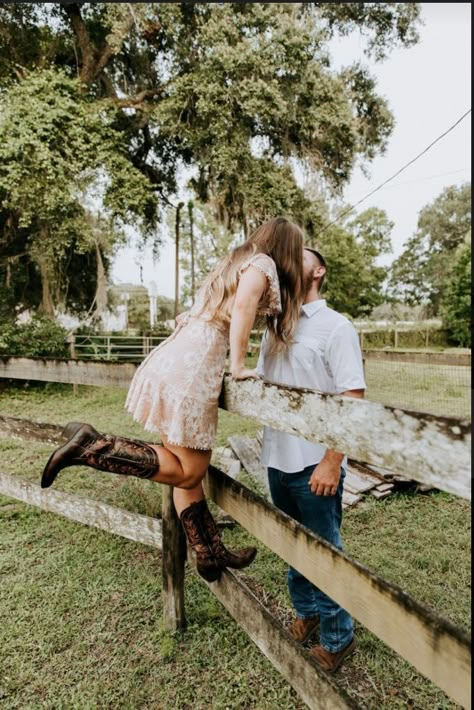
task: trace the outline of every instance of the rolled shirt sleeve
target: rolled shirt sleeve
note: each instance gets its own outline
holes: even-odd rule
[[[333,378],[335,391],[341,393],[349,390],[366,389],[363,367],[362,355],[358,335],[354,327],[349,321],[345,321],[336,328],[327,342],[326,351],[326,360],[330,369]]]

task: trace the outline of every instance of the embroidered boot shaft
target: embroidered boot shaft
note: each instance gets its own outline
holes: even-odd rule
[[[54,451],[48,461],[42,474],[41,487],[45,488],[51,486],[60,471],[64,468],[77,465],[91,467],[95,469],[116,474],[133,476],[148,479],[159,472],[159,463],[157,453],[147,442],[100,433],[87,423],[70,422],[63,431],[63,436],[67,439],[66,443]]]

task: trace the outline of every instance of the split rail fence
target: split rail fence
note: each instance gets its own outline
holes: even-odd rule
[[[470,635],[313,533],[234,480],[211,465],[205,480],[206,493],[215,503],[263,543],[341,605],[361,623],[463,707],[470,708]],[[440,417],[389,407],[375,402],[325,395],[309,390],[285,387],[259,380],[236,382],[226,375],[220,401],[221,408],[345,452],[355,460],[405,473],[415,480],[470,500],[470,421]],[[162,521],[54,490],[42,490],[39,486],[1,472],[0,493],[162,550],[163,565],[163,602],[165,626],[172,631],[185,626],[184,587],[186,552],[184,537],[173,507],[171,488],[163,487]],[[310,708],[320,709],[357,707],[353,699],[297,645],[237,575],[227,570],[220,581],[207,585],[262,652],[284,676]],[[136,368],[134,364],[15,358],[4,358],[0,360],[0,377],[127,388]],[[0,416],[0,435],[59,444],[62,426]]]

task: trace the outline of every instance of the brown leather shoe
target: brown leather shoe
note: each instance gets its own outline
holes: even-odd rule
[[[333,653],[328,651],[320,645],[313,647],[309,652],[312,657],[316,660],[319,666],[328,673],[334,673],[338,669],[342,662],[354,649],[356,645],[355,637],[353,637],[349,643],[339,652]]]
[[[234,552],[227,549],[223,544],[220,532],[210,512],[205,499],[194,504],[199,507],[199,513],[202,517],[203,525],[207,539],[214,554],[219,563],[223,567],[229,567],[235,569],[241,569],[250,565],[256,556],[257,550],[255,547],[248,547]]]
[[[101,434],[88,424],[77,422],[72,422],[67,425],[62,434],[67,439],[66,443],[52,453],[43,471],[40,487],[45,488],[51,486],[60,471],[67,467],[75,465],[86,466],[112,473],[135,476],[141,478],[150,478],[159,472],[159,463],[157,453],[147,442],[120,437],[107,434]]]
[[[318,614],[317,616],[305,619],[299,618],[294,619],[287,628],[287,631],[294,640],[299,643],[305,643],[317,629],[320,623],[320,617]]]
[[[198,573],[208,582],[217,581],[221,577],[222,566],[216,557],[205,532],[200,505],[199,503],[193,503],[181,512],[180,519],[188,542],[196,556],[196,565]]]

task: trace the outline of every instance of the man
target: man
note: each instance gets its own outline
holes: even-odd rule
[[[299,322],[294,334],[294,340],[287,353],[269,354],[264,336],[257,370],[265,379],[283,384],[314,389],[323,392],[363,398],[365,387],[361,351],[356,331],[348,319],[328,307],[320,295],[326,272],[325,260],[317,251],[307,248],[304,257],[306,295]],[[342,516],[342,499],[345,459],[343,454],[278,431],[265,426],[262,450],[262,463],[267,467],[271,494],[274,504],[283,511],[337,547],[342,550],[340,531]],[[355,645],[352,620],[348,613],[294,569],[290,567],[288,574],[289,593],[297,616],[288,629],[295,641],[305,643],[319,626],[321,643],[311,648],[310,653],[324,670],[334,673]]]

